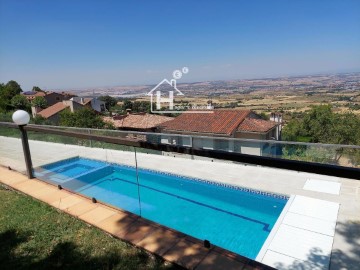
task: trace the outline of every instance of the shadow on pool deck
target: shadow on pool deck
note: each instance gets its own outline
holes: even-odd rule
[[[360,222],[348,222],[344,223],[340,221],[337,226],[337,230],[339,234],[345,237],[345,241],[351,245],[352,249],[345,253],[344,251],[337,249],[333,250],[332,254],[331,263],[331,269],[355,269],[359,267],[360,263]]]
[[[324,256],[322,250],[317,248],[312,249],[307,257],[307,261],[301,261],[295,262],[291,265],[286,265],[279,263],[275,265],[277,269],[282,270],[301,270],[324,269],[345,269],[358,269],[360,262],[360,223],[350,222],[345,223],[339,222],[337,225],[337,229],[338,233],[344,236],[346,242],[350,243],[353,248],[349,251],[344,251],[337,249],[332,251],[331,257],[330,266],[326,264],[328,264],[328,260],[326,256]]]

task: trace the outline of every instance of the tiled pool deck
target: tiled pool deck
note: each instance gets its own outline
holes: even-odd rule
[[[288,209],[267,241],[259,255],[257,260],[280,269],[327,269],[330,261],[330,269],[356,269],[360,263],[360,181],[342,178],[269,168],[205,160],[193,160],[186,157],[175,157],[137,153],[138,167],[162,171],[265,191],[289,195],[294,195]],[[135,166],[134,152],[119,151],[34,141],[30,141],[30,145],[34,167],[74,156],[80,156]],[[87,201],[76,204],[72,201],[81,199],[75,194],[60,201],[62,192],[56,190],[53,196],[61,196],[52,202],[56,207],[80,217],[86,212],[90,212],[84,219],[103,211],[90,208],[102,207],[106,210],[95,225],[107,226],[118,219],[114,215],[106,216],[107,211],[116,211],[105,206],[95,205]],[[9,165],[16,170],[25,171],[20,139],[0,137],[0,164]],[[199,252],[206,252],[206,256],[200,255],[193,256],[202,258],[196,269],[217,269],[209,266],[211,262],[229,263],[234,261],[228,256],[218,258],[218,250],[205,250],[198,241]],[[165,247],[159,247],[157,242],[145,239],[136,243],[137,245],[160,249],[156,253],[171,261],[187,260],[172,249],[164,251]],[[151,231],[142,222],[143,229],[136,233],[142,235],[152,232],[159,240],[162,231]],[[194,242],[187,237],[181,236],[182,241],[174,246],[181,250],[190,242]],[[180,234],[170,230],[165,231],[169,238],[161,237],[162,241],[171,242],[172,236]],[[38,189],[38,196],[46,196],[47,191]],[[125,218],[128,225],[135,217],[131,215]],[[121,238],[121,230],[116,230],[117,236]],[[208,264],[208,268],[201,266],[203,262]],[[136,225],[141,221],[137,218],[135,223],[130,223]],[[188,255],[195,251],[183,251]],[[197,263],[191,264],[183,266],[192,267]],[[245,264],[241,260],[236,263]]]

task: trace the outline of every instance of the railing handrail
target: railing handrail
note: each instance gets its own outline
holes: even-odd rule
[[[145,141],[98,135],[83,133],[67,131],[36,125],[28,125],[23,128],[29,131],[41,132],[46,133],[65,136],[111,143],[143,148],[168,152],[173,152],[191,155],[238,162],[258,165],[277,168],[321,174],[356,179],[360,180],[360,169],[340,166],[336,165],[325,164],[293,160],[289,160],[277,158],[244,154],[218,150],[198,149],[191,147],[162,144],[157,144]],[[7,122],[4,126],[0,121],[0,126],[15,128],[18,127],[14,124]]]
[[[128,130],[117,130],[103,129],[83,128],[62,126],[44,125],[40,125],[30,124],[26,127],[46,127],[58,129],[68,129],[88,131],[90,130],[97,131],[101,131],[112,132],[122,134],[127,134],[129,133],[143,135],[173,136],[191,138],[207,139],[218,140],[235,141],[242,142],[259,143],[278,144],[285,145],[283,144],[292,145],[308,146],[321,147],[344,148],[360,149],[360,145],[333,144],[317,143],[311,143],[299,142],[287,141],[265,140],[252,139],[236,138],[220,137],[216,137],[199,135],[188,135],[173,133],[165,133],[147,132],[143,132]],[[0,122],[0,126],[4,126],[12,128],[17,128],[16,124],[9,122]]]

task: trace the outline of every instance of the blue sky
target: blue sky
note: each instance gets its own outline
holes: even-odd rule
[[[332,72],[360,71],[360,0],[354,0],[283,0],[223,0],[143,1],[131,0],[125,1],[55,0],[49,1],[31,0],[0,0],[0,82],[6,82],[11,79],[18,81],[26,91],[34,85],[49,89],[73,88],[155,83],[164,78],[171,78],[172,70],[187,66],[190,71],[178,82],[185,82],[209,80],[251,78]]]

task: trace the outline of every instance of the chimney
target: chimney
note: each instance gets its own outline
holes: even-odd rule
[[[43,109],[39,107],[31,106],[32,115],[34,118],[37,114],[38,113],[42,111]]]
[[[131,109],[126,109],[127,115],[130,115],[131,113]]]
[[[170,81],[173,88],[176,88],[176,80],[175,79],[171,79],[171,81]]]
[[[81,104],[84,104],[84,99],[82,97],[80,100]]]

